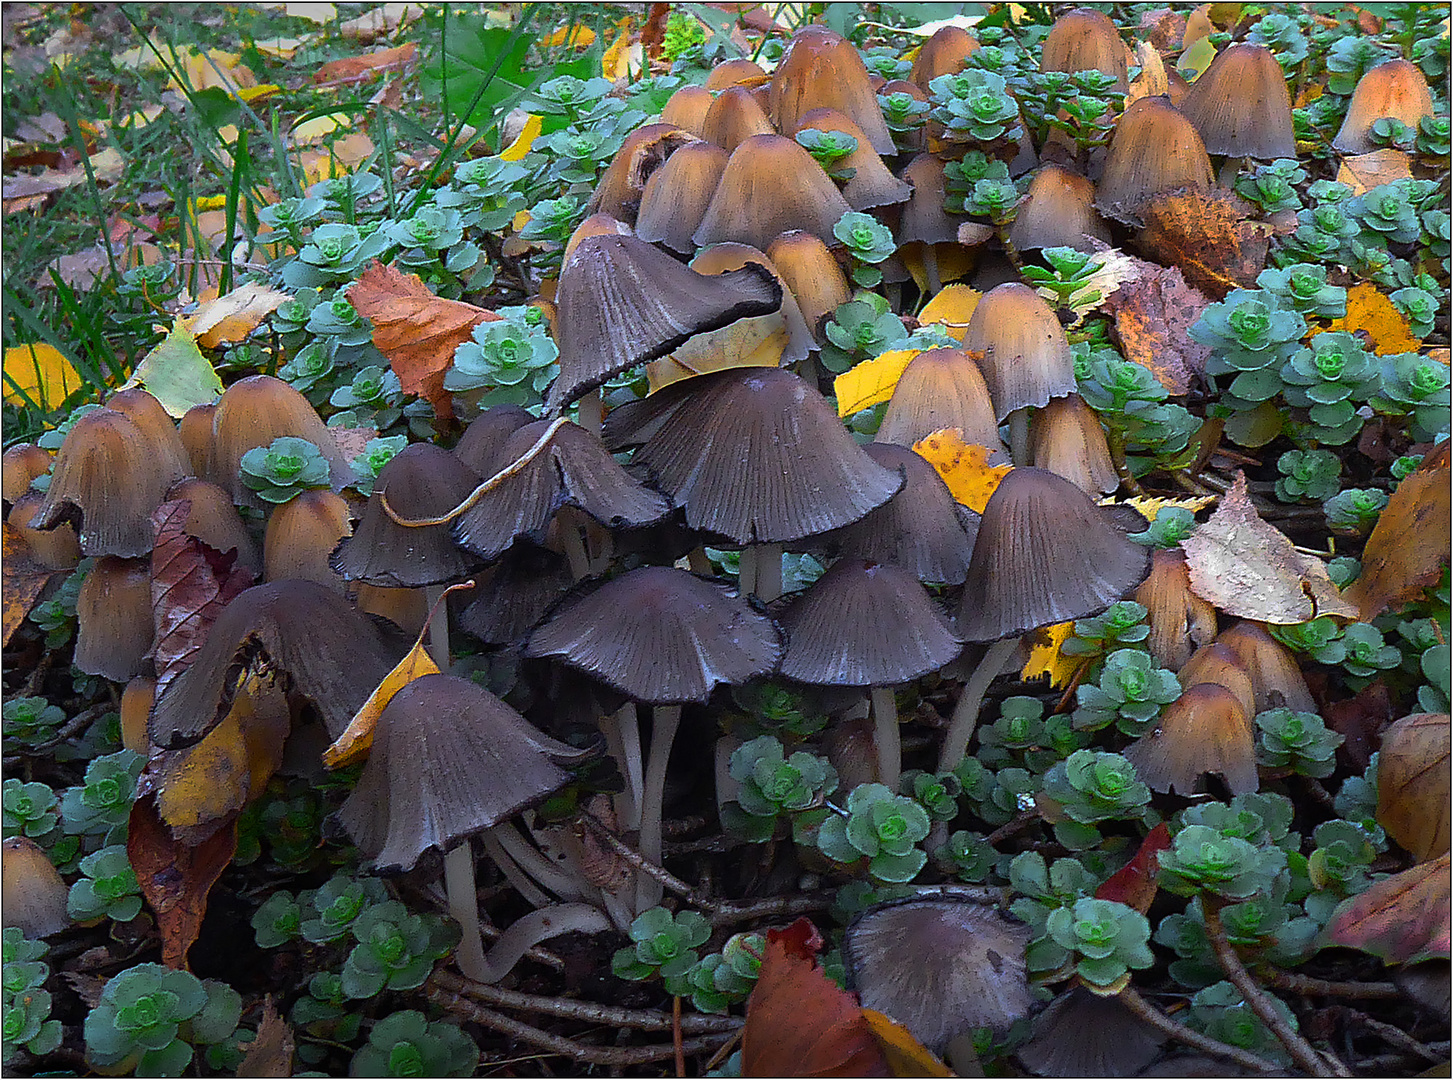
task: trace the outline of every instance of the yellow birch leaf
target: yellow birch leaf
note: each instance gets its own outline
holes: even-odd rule
[[[340,768],[361,759],[371,747],[378,718],[393,696],[407,684],[425,675],[438,673],[440,669],[426,651],[422,635],[406,656],[389,673],[360,708],[338,739],[323,752],[322,759],[325,766],[330,769]]]
[[[923,350],[916,349],[895,349],[886,352],[871,360],[860,363],[834,379],[834,388],[840,417],[847,417],[890,398],[907,364]]]
[[[882,1013],[864,1008],[861,1013],[870,1031],[882,1050],[894,1077],[953,1077],[957,1075],[918,1040],[906,1027]]]
[[[1215,500],[1215,496],[1202,496],[1181,498],[1134,496],[1124,500],[1123,504],[1133,508],[1149,521],[1154,521],[1160,509],[1170,507],[1186,509],[1193,514],[1211,505]],[[1116,505],[1118,501],[1110,497],[1100,501],[1100,505]]]
[[[577,49],[584,49],[590,46],[594,41],[596,36],[594,30],[588,27],[578,25],[571,27],[561,27],[540,39],[539,44],[543,47],[557,47],[565,45],[569,45]]]
[[[627,20],[623,20],[616,25],[622,28],[620,32],[602,56],[602,76],[612,82],[630,77],[632,69],[639,71],[643,68],[644,54],[640,42],[632,40],[632,32]]]
[[[1199,39],[1182,53],[1177,62],[1178,71],[1189,82],[1195,82],[1215,58],[1216,50],[1209,36]]]
[[[19,406],[24,404],[25,396],[47,411],[58,406],[73,392],[82,386],[82,381],[68,357],[53,346],[45,343],[15,345],[4,350],[3,358],[4,389],[3,400]]]
[[[917,317],[920,325],[939,324],[944,325],[946,333],[960,341],[964,339],[968,323],[982,295],[979,291],[962,284],[952,284],[946,286],[923,307]]]
[[[1060,648],[1073,634],[1074,621],[1067,621],[1034,631],[1028,638],[1031,643],[1027,659],[1021,671],[1021,677],[1026,680],[1034,679],[1047,675],[1051,689],[1067,686],[1083,657],[1065,656]]]
[[[914,451],[930,463],[945,482],[956,501],[982,514],[989,498],[1012,465],[991,466],[988,462],[990,448],[965,442],[958,428],[945,428],[930,434],[913,446]]]
[[[273,311],[282,303],[291,298],[288,294],[258,283],[247,283],[231,291],[225,296],[204,303],[185,323],[186,328],[195,335],[198,345],[205,348],[213,348],[220,344],[241,342]]]
[[[192,406],[214,402],[223,392],[222,383],[209,361],[201,353],[194,338],[179,316],[167,337],[146,356],[137,367],[123,389],[141,386],[153,394],[172,418],[180,418]]]
[[[352,120],[347,114],[330,113],[314,117],[294,126],[289,135],[294,146],[308,145],[320,141],[326,136],[339,129],[351,126]]]
[[[277,84],[268,83],[250,87],[243,87],[235,91],[235,95],[239,100],[250,103],[255,102],[281,92],[283,88]]]
[[[938,266],[939,281],[944,283],[961,280],[971,275],[977,264],[977,257],[973,250],[957,243],[943,243],[934,245]],[[922,293],[927,293],[929,289],[927,272],[924,260],[924,243],[910,242],[900,246],[898,253],[904,265]]]
[[[503,160],[512,162],[520,160],[529,153],[535,140],[542,132],[542,117],[535,115],[529,115],[523,128],[510,146],[501,151],[499,157]]]
[[[1363,282],[1349,288],[1347,296],[1347,312],[1343,318],[1333,320],[1324,330],[1329,331],[1364,332],[1374,353],[1381,355],[1392,355],[1417,351],[1422,341],[1412,335],[1407,319],[1375,285]],[[1319,327],[1309,331],[1308,338],[1325,331]]]

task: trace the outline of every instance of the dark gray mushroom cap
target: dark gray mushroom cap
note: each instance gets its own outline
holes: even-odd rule
[[[529,632],[575,584],[567,559],[549,550],[526,542],[512,545],[497,562],[476,575],[472,601],[459,616],[459,627],[488,644],[502,644],[513,641]]]
[[[518,429],[535,421],[536,417],[519,405],[496,405],[484,411],[469,423],[453,450],[454,455],[477,476],[487,479],[509,462],[500,460],[506,440]]]
[[[627,573],[562,606],[527,642],[525,654],[537,657],[555,656],[646,704],[704,702],[717,684],[738,684],[775,670],[782,650],[776,625],[722,585],[671,567],[642,567]]]
[[[560,374],[548,391],[547,404],[556,411],[621,371],[667,355],[697,333],[721,328],[743,317],[765,315],[781,307],[782,287],[765,267],[752,264],[716,277],[698,274],[651,244],[636,237],[610,234],[583,238],[561,270],[556,296]]]
[[[1079,985],[1060,993],[1033,1021],[1030,1040],[1015,1051],[1021,1061],[1040,1076],[1133,1076],[1155,1059],[1168,1037],[1131,1013],[1118,996],[1101,996]]]
[[[940,1054],[954,1037],[978,1026],[1001,1032],[1033,1010],[1036,1001],[1028,985],[1025,956],[1030,937],[1029,928],[988,904],[960,899],[938,898],[889,902],[866,909],[849,927],[843,941],[843,955],[850,986],[857,990],[863,1007],[880,1011],[903,1024],[928,1048]]]
[[[660,487],[685,509],[688,525],[727,536],[737,543],[787,542],[849,524],[888,500],[902,486],[902,476],[875,463],[854,441],[825,399],[799,377],[785,370],[753,367],[724,370],[675,382],[643,400],[618,407],[607,418],[603,429],[608,446],[641,445],[634,459],[652,470]]]
[[[163,748],[174,749],[199,741],[225,717],[237,688],[248,670],[276,669],[288,677],[290,689],[314,702],[330,735],[335,738],[406,651],[407,644],[390,638],[383,629],[330,589],[311,581],[288,579],[245,589],[223,609],[188,668],[172,682],[153,708],[148,725],[149,739]]]
[[[433,673],[410,682],[391,698],[378,720],[373,745],[357,786],[336,817],[361,850],[374,858],[377,872],[394,873],[410,870],[430,847],[445,852],[467,837],[494,826],[564,787],[572,776],[558,765],[588,758],[594,751],[577,749],[542,734],[510,706],[467,678]]]
[[[599,441],[578,425],[568,422],[557,426],[547,442],[515,472],[504,477],[459,518],[454,527],[458,543],[488,560],[497,557],[520,536],[542,541],[551,517],[564,505],[573,505],[609,527],[646,525],[660,520],[670,513],[670,502],[658,493],[642,486],[613,459]],[[499,457],[499,476],[527,457],[551,428],[553,422],[541,419],[518,429],[506,440]]]
[[[463,501],[478,483],[478,477],[451,452],[429,443],[415,443],[398,452],[380,471],[373,494],[353,535],[343,539],[328,560],[332,569],[346,579],[387,587],[420,587],[458,580],[478,564],[478,559],[454,543],[448,525],[405,527],[387,517],[379,497],[386,492],[391,509],[402,518],[425,518],[443,515]]]
[[[912,186],[913,192],[902,209],[897,237],[900,244],[912,242],[933,243],[956,243],[958,239],[958,226],[969,219],[962,215],[950,214],[944,207],[945,193],[945,163],[937,156],[925,153],[914,157],[904,169],[902,179]]]
[[[947,620],[919,581],[903,567],[857,559],[841,559],[810,587],[785,607],[779,617],[788,641],[782,664],[782,674],[799,682],[859,686],[888,686],[906,682],[939,668],[956,657],[962,648]]]
[[[993,641],[1050,624],[1086,617],[1102,610],[1137,587],[1150,572],[1149,550],[1129,539],[1086,494],[1069,481],[1042,469],[1023,467],[1010,470],[986,503],[955,623],[967,641]]]

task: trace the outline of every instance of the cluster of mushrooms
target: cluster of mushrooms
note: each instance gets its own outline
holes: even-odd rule
[[[427,851],[442,853],[450,909],[466,929],[457,962],[471,979],[496,980],[535,942],[562,931],[620,929],[663,896],[657,878],[601,859],[588,834],[518,816],[572,782],[569,765],[608,754],[621,790],[590,813],[659,866],[668,767],[685,710],[702,713],[719,689],[771,678],[830,690],[838,724],[871,731],[871,753],[838,763],[846,781],[898,785],[903,758],[894,688],[936,672],[967,681],[938,733],[937,771],[951,770],[967,752],[988,684],[1011,667],[1023,636],[1134,596],[1150,610],[1152,653],[1180,675],[1186,693],[1128,754],[1152,788],[1190,793],[1212,771],[1235,792],[1257,788],[1251,717],[1274,701],[1314,709],[1294,659],[1254,623],[1218,632],[1216,612],[1191,593],[1183,556],[1132,542],[1144,518],[1096,500],[1120,486],[1099,422],[1077,394],[1069,343],[1056,313],[986,246],[980,253],[983,295],[967,324],[948,328],[961,347],[923,350],[907,364],[873,444],[859,445],[836,414],[814,364],[825,319],[852,295],[833,227],[848,209],[875,213],[922,256],[984,237],[944,209],[944,166],[954,148],[929,127],[905,153],[885,125],[876,94],[904,91],[926,101],[931,79],[961,70],[978,43],[952,26],[927,39],[906,82],[876,86],[851,43],[820,25],[798,31],[773,74],[738,59],[671,97],[660,119],[627,137],[568,247],[548,310],[561,364],[541,418],[509,405],[480,413],[451,448],[418,442],[391,459],[361,512],[339,493],[354,478],[334,436],[299,392],[275,377],[246,377],[175,423],[145,390],[124,390],[76,421],[54,461],[34,446],[5,454],[5,500],[35,559],[59,568],[97,557],[80,597],[76,667],[122,683],[125,744],[166,764],[232,720],[249,746],[331,744],[396,663],[447,586],[472,579],[474,589],[431,621],[430,648],[441,671],[406,684],[383,709],[362,776],[336,821],[381,873],[411,871]],[[1094,182],[1022,140],[1012,151],[1015,174],[1039,167],[1011,234],[1018,251],[1110,239],[1158,191],[1215,185],[1211,158],[1296,156],[1286,83],[1266,48],[1233,45],[1189,88],[1175,76],[1125,109]],[[178,499],[188,503],[185,531],[244,577],[184,670],[158,687],[152,668],[155,512]],[[271,509],[239,480],[242,454],[286,434],[315,442],[330,463],[332,483]],[[979,515],[959,504],[913,444],[946,428],[1014,463]],[[1104,15],[1080,9],[1059,20],[1043,47],[1047,65],[1108,70],[1126,87],[1127,48]],[[534,723],[451,666],[450,632],[535,663]],[[535,910],[484,951],[475,897],[474,840]],[[855,137],[848,181],[835,181],[791,136],[809,127]],[[719,801],[733,797],[725,764],[737,740],[688,724],[690,756],[715,761]],[[812,586],[783,597],[783,551],[814,553],[828,568]],[[604,411],[602,385],[647,364],[654,392]],[[718,575],[705,547],[741,551],[737,581]],[[237,801],[253,798],[288,755],[276,750]],[[195,843],[231,819],[223,815],[179,829]],[[268,512],[259,546],[237,507]],[[48,491],[29,491],[31,478],[50,470]]]

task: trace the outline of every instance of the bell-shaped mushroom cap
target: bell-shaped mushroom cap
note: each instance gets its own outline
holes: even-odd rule
[[[1147,609],[1147,620],[1150,630],[1146,645],[1158,663],[1172,671],[1180,671],[1192,654],[1193,648],[1207,643],[1216,636],[1217,620],[1215,608],[1191,591],[1185,555],[1178,549],[1155,549],[1152,553],[1152,567],[1148,577],[1135,594],[1135,600]]]
[[[501,822],[563,788],[572,778],[559,764],[579,761],[593,753],[564,744],[541,733],[513,708],[467,678],[437,673],[416,678],[392,696],[379,718],[372,747],[357,786],[336,817],[361,850],[373,858],[378,873],[408,872],[428,849],[446,852],[462,840]]]
[[[635,232],[630,225],[606,213],[600,212],[587,216],[576,228],[567,241],[561,258],[568,261],[581,241],[591,236],[610,235],[631,235]]]
[[[145,657],[151,648],[155,629],[152,608],[150,564],[145,560],[107,556],[98,560],[82,584],[76,599],[77,634],[73,663],[80,671],[124,683],[143,670]]]
[[[813,109],[801,116],[792,134],[796,135],[805,130],[833,131],[849,135],[858,142],[855,150],[841,159],[839,165],[844,169],[851,169],[855,172],[845,183],[842,190],[845,199],[852,208],[859,211],[906,202],[914,192],[912,185],[893,176],[878,153],[870,146],[862,130],[852,119],[833,109]]]
[[[1041,71],[1070,73],[1096,69],[1116,78],[1116,89],[1123,93],[1128,89],[1126,48],[1113,22],[1102,12],[1087,8],[1077,8],[1057,18],[1044,40],[1040,63]]]
[[[240,593],[222,610],[189,667],[169,685],[154,707],[148,727],[151,741],[170,750],[199,741],[225,717],[239,684],[239,670],[274,668],[290,678],[290,690],[313,701],[330,736],[338,737],[359,708],[402,656],[406,648],[334,592],[314,582],[291,579],[255,586]]]
[[[636,223],[636,236],[652,243],[660,243],[677,252],[688,254],[696,249],[692,237],[716,191],[729,157],[728,152],[710,142],[697,140],[680,148],[647,181],[641,200]]]
[[[903,483],[901,475],[877,465],[852,438],[825,399],[799,377],[782,369],[737,368],[681,380],[640,401],[618,407],[607,418],[603,431],[609,446],[641,445],[634,459],[652,469],[662,489],[685,510],[688,525],[723,535],[738,543],[787,542],[849,524],[888,500]]]
[[[191,504],[183,529],[187,535],[197,538],[223,555],[232,549],[237,551],[236,563],[260,574],[263,566],[256,545],[227,493],[214,483],[194,477],[189,477],[172,486],[166,497],[167,501],[187,499]]]
[[[1180,100],[1180,112],[1195,127],[1208,153],[1264,159],[1295,158],[1297,154],[1288,81],[1274,54],[1264,46],[1240,42],[1221,51]]]
[[[147,438],[154,454],[162,460],[163,468],[184,477],[194,473],[189,454],[180,437],[177,426],[158,400],[149,392],[138,387],[117,391],[108,397],[105,403],[106,407],[126,414]]]
[[[454,455],[470,470],[479,477],[491,476],[510,462],[501,459],[505,443],[514,432],[537,419],[520,405],[505,404],[490,407],[469,423],[453,450]]]
[[[539,420],[516,430],[505,443],[497,472],[486,481],[487,491],[456,520],[455,533],[458,543],[488,560],[496,558],[521,535],[541,542],[554,513],[566,504],[577,507],[606,526],[643,525],[660,520],[670,512],[670,503],[657,492],[646,489],[617,464],[599,441],[575,423]]]
[[[824,26],[810,24],[796,33],[773,74],[769,95],[772,116],[779,131],[792,131],[802,115],[815,108],[832,108],[848,116],[861,127],[873,149],[881,155],[894,155],[897,151],[880,109],[864,62],[854,46],[840,35]]]
[[[1167,1037],[1131,1012],[1117,996],[1100,996],[1081,986],[1074,986],[1058,995],[1032,1022],[1030,1039],[1014,1052],[1021,1062],[1041,1077],[1120,1077],[1136,1075],[1158,1055]]]
[[[791,366],[806,358],[816,345],[797,302],[777,267],[764,252],[747,244],[719,243],[702,248],[688,264],[696,272],[711,276],[732,272],[753,262],[765,266],[782,287],[782,304],[778,311],[738,322],[721,330],[698,335],[671,354],[673,359],[690,367],[697,373],[727,365],[721,361],[731,354],[718,343],[723,339],[733,342],[748,338],[753,328],[765,337],[785,333],[785,344],[775,361],[782,366]],[[709,366],[702,366],[694,362],[700,360]]]
[[[214,419],[217,406],[215,402],[192,406],[184,413],[178,425],[178,435],[188,455],[191,475],[216,483],[214,456]]]
[[[255,375],[233,384],[220,396],[214,415],[214,434],[213,480],[230,493],[235,503],[261,509],[268,508],[241,480],[240,465],[243,456],[254,447],[268,447],[278,437],[287,436],[303,438],[314,444],[330,464],[331,487],[337,492],[352,480],[354,475],[347,457],[314,408],[301,393],[285,381],[271,376]]]
[[[13,504],[27,493],[34,479],[49,472],[53,459],[48,451],[33,443],[21,443],[6,449],[0,457],[0,495],[5,502]]]
[[[1077,390],[1071,350],[1064,330],[1048,303],[1029,287],[1016,282],[1007,282],[988,291],[977,304],[965,333],[963,348],[984,354],[978,362],[993,401],[997,419],[1002,420],[1012,412],[1030,406],[1042,407],[1052,399]]]
[[[522,637],[535,627],[575,583],[567,559],[547,549],[528,543],[518,543],[511,546],[497,562],[476,575],[472,601],[459,616],[459,627],[488,644],[504,644]]]
[[[1182,687],[1189,689],[1200,684],[1212,683],[1222,686],[1232,693],[1248,716],[1255,716],[1256,710],[1254,687],[1249,674],[1240,664],[1236,654],[1221,643],[1212,642],[1197,649],[1177,673]]]
[[[1433,105],[1429,86],[1421,70],[1408,60],[1399,58],[1379,65],[1365,72],[1356,85],[1342,125],[1332,143],[1335,149],[1351,154],[1370,153],[1378,148],[1372,139],[1372,126],[1379,118],[1392,117],[1415,129],[1422,118],[1433,116]]]
[[[88,556],[111,555],[134,557],[151,553],[155,532],[150,518],[172,484],[183,476],[156,451],[152,441],[126,414],[101,407],[78,418],[63,442],[53,465],[51,482],[41,506],[28,525],[45,531],[80,513],[79,535],[82,551]]]
[[[1029,928],[989,904],[946,898],[894,901],[870,907],[855,919],[845,934],[842,949],[849,985],[857,990],[862,1006],[884,1013],[903,1024],[927,1048],[941,1054],[954,1037],[981,1026],[1001,1033],[1033,1010],[1036,1000],[1028,984],[1025,955],[1030,938]]]
[[[1076,392],[1062,397],[1052,398],[1043,408],[1036,411],[1031,423],[1031,452],[1033,464],[1068,479],[1090,495],[1107,494],[1116,490],[1120,481],[1110,454],[1105,434],[1096,414]]]
[[[821,343],[820,329],[825,318],[850,299],[852,293],[846,275],[824,242],[813,234],[800,230],[793,230],[778,235],[767,249],[767,254],[796,301],[807,325],[817,341]]]
[[[703,135],[704,139],[729,154],[745,139],[755,135],[776,133],[771,121],[754,93],[746,87],[737,86],[722,90],[706,114]]]
[[[1192,795],[1199,789],[1202,775],[1209,772],[1221,774],[1232,794],[1255,792],[1259,783],[1255,758],[1255,740],[1251,717],[1233,692],[1218,683],[1206,682],[1192,686],[1166,708],[1153,730],[1125,748],[1124,755],[1133,765],[1139,778],[1155,791]]]
[[[923,42],[906,80],[915,85],[925,94],[931,93],[930,84],[933,79],[943,75],[956,74],[963,70],[971,56],[981,47],[979,42],[960,26],[943,26]]]
[[[962,650],[946,619],[917,578],[901,566],[846,557],[833,564],[815,583],[789,603],[778,616],[788,640],[780,671],[787,677],[805,683],[859,686],[890,686],[909,681],[945,665]]]
[[[0,880],[3,884],[3,895],[0,900],[4,928],[17,927],[30,939],[41,939],[66,929],[71,924],[67,904],[69,890],[55,867],[42,849],[31,839],[21,836],[5,838],[0,853]]]
[[[641,702],[655,704],[705,702],[717,684],[738,684],[776,669],[782,648],[775,624],[722,585],[671,567],[642,567],[626,573],[565,604],[529,637],[524,654],[535,657],[557,657]]]
[[[1096,187],[1095,207],[1104,215],[1125,224],[1140,225],[1139,213],[1144,204],[1160,192],[1187,187],[1208,191],[1213,186],[1213,176],[1205,145],[1194,127],[1164,96],[1148,96],[1130,104],[1117,122],[1103,170]]]
[[[652,173],[662,165],[677,148],[694,139],[694,135],[665,122],[640,126],[628,134],[599,181],[586,207],[588,213],[603,213],[628,224],[634,224],[645,183]]]
[[[923,583],[960,585],[966,576],[979,516],[956,503],[945,482],[928,462],[907,447],[888,443],[874,443],[863,446],[868,455],[885,468],[901,470],[905,477],[904,487],[889,501],[852,524],[823,537],[823,542],[846,557],[902,566]]]
[[[699,139],[704,137],[706,113],[716,98],[707,88],[699,85],[687,84],[675,91],[666,102],[662,109],[661,120],[693,135]]]
[[[1108,244],[1112,240],[1109,228],[1094,207],[1096,188],[1091,181],[1058,165],[1046,165],[1037,172],[1030,184],[1025,202],[1019,209],[1010,230],[1011,241],[1020,251],[1037,250],[1047,247],[1066,246],[1087,252],[1093,251],[1092,237]]]
[[[1257,624],[1249,621],[1242,621],[1218,635],[1214,642],[1231,651],[1250,678],[1255,699],[1254,713],[1285,706],[1297,712],[1319,712],[1318,706],[1292,653]]]
[[[410,638],[416,639],[423,633],[429,609],[426,591],[422,589],[382,587],[361,583],[356,586],[354,601],[358,611],[388,621],[401,630]]]
[[[896,384],[874,441],[910,447],[933,432],[946,428],[959,428],[965,441],[997,450],[1001,445],[994,409],[984,377],[973,357],[963,349],[946,347],[926,350],[910,360]]]
[[[386,494],[391,508],[402,518],[425,518],[444,515],[465,500],[476,485],[479,478],[452,453],[430,443],[415,443],[400,451],[380,470],[373,494],[352,537],[342,540],[330,559],[331,568],[348,580],[360,580],[385,587],[415,587],[438,584],[463,578],[478,561],[454,543],[447,524],[410,528],[395,523],[384,511],[380,497]]]
[[[904,168],[903,177],[913,188],[913,193],[902,210],[897,236],[899,244],[914,242],[931,243],[956,243],[958,239],[958,227],[968,218],[949,214],[944,206],[945,192],[945,163],[934,154],[919,154]]]
[[[716,64],[708,74],[704,86],[708,91],[719,92],[734,86],[743,86],[754,87],[763,85],[771,78],[762,67],[747,58],[738,57]]]
[[[1149,572],[1149,551],[1115,527],[1086,494],[1068,481],[1042,469],[1023,467],[1010,469],[988,500],[983,514],[956,623],[960,634],[968,641],[992,641],[1057,622],[1063,622],[1097,613],[1136,588]]]
[[[83,556],[75,529],[67,520],[53,529],[44,531],[30,528],[29,523],[44,502],[44,493],[32,490],[15,501],[6,517],[7,523],[20,534],[30,558],[41,566],[54,570],[73,569],[81,560]]]
[[[765,267],[750,265],[731,273],[710,278],[696,273],[650,243],[633,236],[603,235],[585,239],[562,268],[556,295],[560,374],[550,388],[546,402],[555,411],[622,371],[668,354],[694,335],[728,325],[739,318],[767,314],[781,306],[781,286]]]
[[[777,234],[794,229],[805,229],[826,243],[836,243],[832,230],[840,218],[851,209],[840,191],[817,162],[792,139],[777,135],[762,134],[746,138],[733,150],[702,221],[692,236],[698,246],[725,241],[743,242],[764,249]]]
[[[300,493],[271,511],[264,534],[263,575],[265,581],[278,581],[292,578],[312,581],[342,595],[346,588],[345,580],[332,570],[329,561],[338,544],[352,532],[349,508],[342,496],[325,489],[310,489]]]

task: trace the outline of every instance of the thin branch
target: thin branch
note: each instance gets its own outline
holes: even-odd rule
[[[608,848],[636,870],[647,875],[692,903],[716,915],[731,906],[700,895],[697,889],[646,858],[623,842],[611,832],[607,826],[588,810],[581,810],[581,817],[587,826]]]
[[[1243,1049],[1226,1044],[1181,1024],[1144,999],[1133,987],[1127,986],[1117,997],[1135,1016],[1174,1040],[1207,1054],[1228,1060],[1245,1068],[1261,1073],[1277,1073],[1283,1071],[1281,1066]]]
[[[836,890],[822,890],[816,892],[763,898],[724,905],[711,915],[710,921],[713,927],[721,927],[760,918],[800,915],[808,912],[825,910],[830,907],[836,896]]]
[[[1303,995],[1342,998],[1352,1000],[1396,999],[1403,996],[1398,987],[1390,982],[1330,981],[1277,969],[1267,969],[1258,972],[1273,988]]]
[[[1347,1009],[1347,1015],[1356,1025],[1370,1034],[1376,1035],[1401,1052],[1419,1057],[1426,1061],[1433,1062],[1447,1060],[1446,1050],[1440,1051],[1434,1047],[1424,1045],[1396,1026],[1377,1020],[1358,1011]]]

